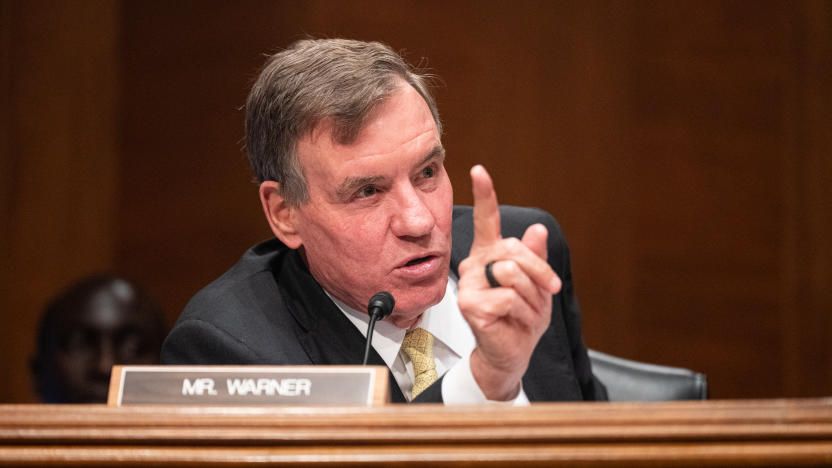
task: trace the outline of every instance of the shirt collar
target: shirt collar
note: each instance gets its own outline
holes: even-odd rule
[[[475,339],[467,323],[462,316],[457,305],[458,282],[454,274],[450,273],[444,297],[439,303],[427,309],[422,315],[416,326],[426,329],[437,339],[443,343],[454,353],[461,357],[469,355],[476,345]],[[397,358],[406,330],[399,328],[387,321],[376,322],[373,337],[373,347],[388,367],[392,367]],[[360,312],[352,308],[325,291],[328,295],[356,328],[366,337],[369,315],[365,312]]]

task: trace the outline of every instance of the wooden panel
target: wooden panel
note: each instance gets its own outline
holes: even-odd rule
[[[785,140],[782,148],[784,222],[781,231],[784,247],[781,251],[783,278],[781,301],[782,346],[785,351],[783,366],[785,394],[805,395],[817,389],[832,389],[832,354],[827,351],[832,348],[832,274],[832,78],[832,6],[829,2],[813,1],[801,5],[800,16],[792,26],[790,33],[801,46],[798,53],[790,55],[786,106]]]
[[[510,466],[770,466],[827,465],[832,462],[832,401],[808,400],[726,401],[648,404],[544,404],[521,408],[503,406],[445,407],[438,405],[397,405],[372,408],[236,408],[154,407],[108,408],[101,406],[0,406],[0,463],[80,464],[116,462],[132,466],[154,463],[169,465],[196,464],[203,466],[237,464],[345,465],[349,463],[422,466],[426,464]]]
[[[427,65],[443,79],[437,95],[445,126],[448,166],[459,203],[471,202],[467,170],[482,162],[493,172],[502,203],[541,206],[559,217],[572,248],[576,287],[583,307],[585,335],[590,346],[629,358],[688,367],[707,373],[715,397],[832,395],[832,318],[832,201],[831,83],[832,6],[823,1],[540,2],[245,1],[15,2],[0,0],[3,110],[0,117],[0,207],[4,220],[0,242],[0,306],[9,331],[0,332],[0,351],[10,358],[2,376],[13,383],[0,400],[28,401],[28,358],[35,320],[47,298],[67,281],[93,269],[113,267],[135,278],[161,301],[172,323],[190,296],[229,267],[247,247],[268,236],[242,149],[242,103],[264,56],[306,35],[382,40],[406,52],[410,61]]]
[[[705,366],[716,395],[781,395],[783,376],[770,360],[779,361],[784,356],[779,336],[779,285],[782,281],[779,231],[784,218],[779,164],[783,155],[777,150],[784,140],[782,125],[787,50],[793,43],[787,30],[788,6],[763,2],[752,10],[739,3],[701,2],[695,12],[677,10],[667,3],[639,9],[636,21],[637,34],[632,57],[636,75],[633,106],[634,149],[637,155],[635,200],[640,204],[632,219],[637,227],[635,302],[645,310],[629,323],[639,338],[634,341],[637,356],[695,365],[696,361],[721,362],[718,367]],[[654,34],[664,27],[675,32],[659,41]],[[748,375],[767,376],[750,386]],[[759,359],[763,342],[767,359]]]
[[[243,135],[243,114],[240,110],[263,53],[276,46],[251,43],[259,34],[247,31],[254,23],[259,31],[284,30],[282,17],[272,17],[274,21],[266,30],[262,4],[240,9],[234,1],[205,3],[157,1],[124,3],[123,86],[123,138],[119,211],[130,215],[119,218],[117,265],[158,296],[172,323],[195,292],[229,268],[250,245],[271,236],[259,205],[258,195],[241,143]]]
[[[830,263],[827,209],[829,177],[828,107],[815,104],[828,95],[829,4],[806,2],[799,8],[777,2],[656,2],[585,2],[580,4],[423,2],[416,5],[367,0],[355,2],[253,2],[244,10],[225,3],[145,3],[126,6],[126,133],[123,211],[136,214],[123,220],[119,264],[162,293],[172,319],[194,290],[217,276],[266,231],[238,144],[242,133],[242,114],[235,111],[263,58],[257,54],[275,50],[304,35],[379,39],[407,52],[410,61],[427,64],[443,79],[437,94],[445,125],[448,166],[459,203],[471,202],[467,168],[482,162],[493,172],[502,203],[543,206],[560,218],[572,246],[576,284],[583,305],[586,336],[590,346],[631,358],[689,367],[709,374],[715,396],[817,395],[832,392],[830,378],[809,377],[832,337],[828,318],[829,295],[815,285],[828,284]],[[157,231],[145,228],[149,218],[161,227]]]
[[[10,156],[12,149],[12,120],[9,111],[2,111],[0,115],[0,213],[4,218],[12,211],[15,201],[12,195],[13,179],[12,175],[14,163]],[[11,58],[12,53],[11,46],[11,26],[12,22],[11,11],[11,2],[7,0],[0,0],[0,91],[0,108],[5,109],[10,109],[13,101],[11,90],[12,83],[11,74],[12,63]],[[10,237],[8,228],[1,228],[0,233],[0,248],[4,259],[7,255]],[[4,284],[7,279],[7,270],[0,268],[0,279]]]
[[[103,0],[86,2],[3,2],[2,7],[4,73],[2,170],[0,195],[3,237],[0,247],[0,308],[5,326],[0,327],[0,353],[4,361],[0,375],[0,401],[32,401],[28,362],[32,353],[37,320],[49,297],[69,282],[84,274],[112,267],[117,179],[117,32],[118,3]]]

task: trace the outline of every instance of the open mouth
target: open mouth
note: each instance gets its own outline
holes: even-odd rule
[[[425,256],[427,257],[422,257],[414,259],[406,263],[405,266],[410,266],[417,265],[426,261],[427,261],[433,257],[431,256]]]

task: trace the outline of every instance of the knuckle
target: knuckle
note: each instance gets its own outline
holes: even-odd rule
[[[497,300],[489,301],[485,301],[480,307],[483,313],[490,315],[495,314],[500,308],[500,301],[498,296]]]
[[[458,284],[459,295],[465,294],[465,292],[472,288],[476,288],[476,280],[469,271],[464,272],[460,271],[460,275],[459,279]]]
[[[522,242],[517,238],[515,237],[505,238],[505,245],[506,249],[509,253],[514,254],[518,253],[522,247]]]
[[[472,262],[471,257],[466,258],[460,262],[458,269],[460,275],[469,270]]]
[[[472,254],[467,257],[461,261],[458,267],[458,271],[461,276],[474,270],[481,269],[483,268],[482,263],[479,255]]]
[[[515,306],[516,301],[520,298],[516,291],[512,288],[502,288],[499,292],[497,301],[495,301],[499,306],[499,310],[503,311],[506,310],[513,310]]]
[[[521,269],[515,261],[511,260],[507,260],[500,263],[504,274],[509,276],[513,276],[521,274]]]
[[[461,311],[466,311],[471,309],[475,303],[473,296],[470,292],[460,290],[457,299],[458,305]]]

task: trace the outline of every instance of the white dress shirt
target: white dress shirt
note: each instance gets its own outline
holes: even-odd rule
[[[457,303],[458,286],[456,276],[450,273],[444,297],[439,303],[427,309],[413,327],[423,328],[434,336],[433,350],[437,375],[445,375],[442,384],[442,396],[445,404],[476,404],[489,402],[477,384],[471,372],[469,361],[476,344],[473,333],[462,315]],[[391,371],[406,399],[411,400],[414,377],[412,364],[406,354],[400,351],[402,341],[407,330],[399,328],[387,321],[379,321],[375,326],[372,345]],[[328,293],[327,294],[365,338],[370,317],[367,312],[356,311]],[[518,405],[528,405],[528,400],[522,388],[517,397],[509,402],[498,402]]]

